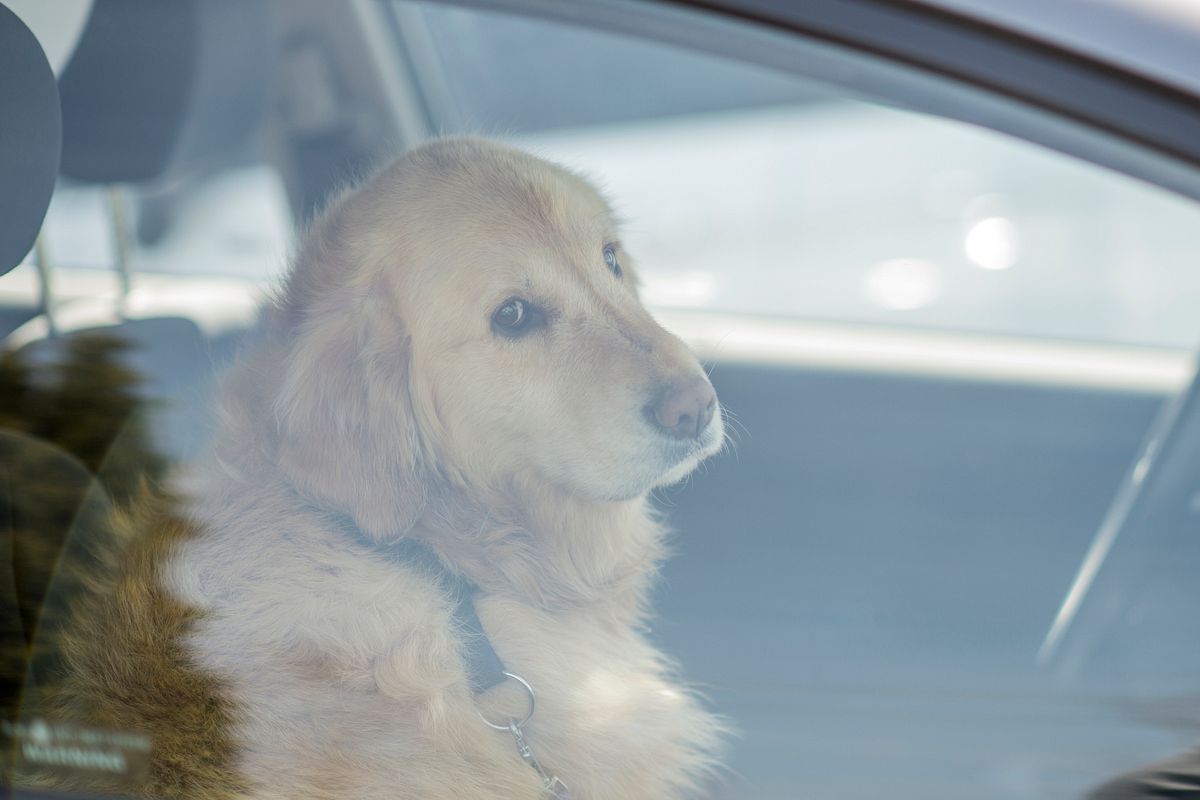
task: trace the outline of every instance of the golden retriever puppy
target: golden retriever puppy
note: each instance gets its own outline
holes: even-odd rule
[[[723,426],[714,391],[693,354],[654,321],[638,301],[636,270],[606,203],[583,178],[521,152],[482,140],[448,139],[418,148],[337,201],[313,224],[256,340],[225,381],[213,451],[180,484],[184,514],[147,511],[120,524],[140,529],[104,600],[85,610],[67,649],[72,672],[56,704],[66,712],[148,731],[157,743],[146,794],[272,798],[670,798],[696,793],[713,767],[721,727],[672,676],[669,662],[644,638],[648,592],[663,552],[663,531],[646,498],[651,489],[679,480],[722,445]],[[529,691],[515,678],[476,693],[469,678],[471,641],[445,576],[474,587],[474,609],[498,658],[537,693],[531,718]],[[441,567],[405,558],[404,542],[422,542]]]

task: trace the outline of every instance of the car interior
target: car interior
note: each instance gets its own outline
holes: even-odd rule
[[[913,797],[1042,798],[1078,796],[1113,775],[1187,748],[1200,728],[1200,592],[1194,481],[1200,422],[1191,343],[1200,331],[1183,318],[1163,341],[1088,342],[1084,336],[909,326],[897,304],[867,322],[833,310],[825,315],[703,307],[712,292],[697,277],[662,289],[660,312],[701,354],[733,428],[731,445],[686,482],[655,496],[676,535],[655,596],[653,637],[737,733],[715,797]],[[285,253],[234,240],[258,271],[247,275],[205,250],[185,266],[168,262],[192,217],[211,187],[242,176],[276,200],[280,225],[296,231],[341,187],[430,135],[481,130],[570,158],[606,136],[621,148],[622,124],[706,114],[719,121],[775,107],[822,108],[844,85],[763,85],[760,97],[733,87],[702,109],[671,87],[698,83],[682,71],[620,117],[554,110],[552,88],[528,87],[530,112],[565,115],[523,130],[519,105],[473,115],[470,88],[436,94],[413,75],[455,81],[453,70],[431,67],[448,44],[496,15],[519,27],[527,18],[471,4],[444,12],[439,3],[95,0],[79,4],[80,31],[68,61],[53,73],[34,30],[0,4],[0,254],[0,323],[5,353],[33,386],[65,380],[90,359],[114,358],[128,380],[99,452],[15,419],[26,411],[0,398],[0,485],[7,552],[0,552],[6,638],[28,641],[54,577],[30,571],[14,531],[39,515],[40,481],[70,488],[58,526],[66,539],[90,504],[111,502],[121,442],[144,436],[166,464],[184,463],[205,447],[214,382],[253,330],[256,308],[287,260]],[[1051,320],[1074,295],[1086,307],[1090,291],[1045,274],[1029,283],[1052,293],[1010,302]],[[794,284],[739,263],[727,267],[766,295],[823,291],[799,258]],[[635,88],[657,74],[634,61],[598,65],[596,74]],[[1165,303],[1195,304],[1196,279],[1181,277]],[[819,222],[831,241],[852,250],[857,232]],[[1086,324],[1119,326],[1118,314],[1082,309]],[[1050,195],[1045,204],[1090,208],[1083,194]],[[262,231],[261,216],[232,204],[223,211]],[[550,141],[556,128],[590,131],[591,139]],[[668,51],[688,48],[660,42],[650,23],[641,43]],[[868,226],[884,215],[850,196]],[[916,113],[900,94],[871,101]],[[1148,294],[1139,313],[1167,320]],[[756,232],[714,230],[736,245]],[[837,196],[837,186],[805,187],[813,197]],[[526,86],[516,66],[505,86]],[[680,174],[681,193],[701,178]],[[872,289],[892,290],[883,271]],[[93,261],[75,264],[72,247]]]

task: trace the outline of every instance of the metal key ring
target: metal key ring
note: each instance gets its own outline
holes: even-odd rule
[[[519,721],[511,720],[505,724],[497,724],[490,721],[477,708],[477,713],[482,721],[491,728],[501,731],[511,731],[513,724],[519,729],[525,725],[533,716],[536,706],[536,698],[532,686],[523,678],[507,671],[502,674],[520,684],[527,691],[529,706],[525,717]]]

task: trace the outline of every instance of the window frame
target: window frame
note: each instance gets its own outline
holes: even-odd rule
[[[707,0],[577,0],[551,3],[540,0],[425,0],[433,3],[509,13],[649,39],[758,64],[825,82],[857,97],[986,127],[1096,164],[1200,201],[1200,97],[1083,54],[948,11],[905,0]]]

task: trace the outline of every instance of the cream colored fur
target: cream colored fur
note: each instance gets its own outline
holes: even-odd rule
[[[704,374],[693,356],[640,306],[630,255],[617,249],[624,275],[614,276],[601,252],[619,236],[609,207],[582,178],[525,154],[482,140],[442,140],[418,149],[334,203],[304,239],[285,287],[267,312],[262,333],[226,381],[212,455],[189,471],[183,487],[201,534],[179,549],[164,570],[169,589],[204,615],[186,644],[196,664],[224,682],[235,710],[235,768],[256,798],[539,798],[541,781],[518,756],[511,736],[482,725],[479,710],[499,719],[522,710],[525,695],[512,683],[472,698],[448,601],[427,575],[344,533],[341,514],[379,544],[416,536],[483,589],[478,612],[501,659],[536,688],[539,706],[526,732],[537,756],[580,800],[670,798],[699,793],[714,767],[721,727],[673,677],[670,663],[645,639],[646,597],[663,553],[663,532],[646,499],[651,488],[678,480],[721,445],[720,414],[701,441],[680,444],[656,433],[643,410],[663,383]],[[509,297],[527,298],[549,309],[546,329],[512,341],[492,330],[491,315]]]

